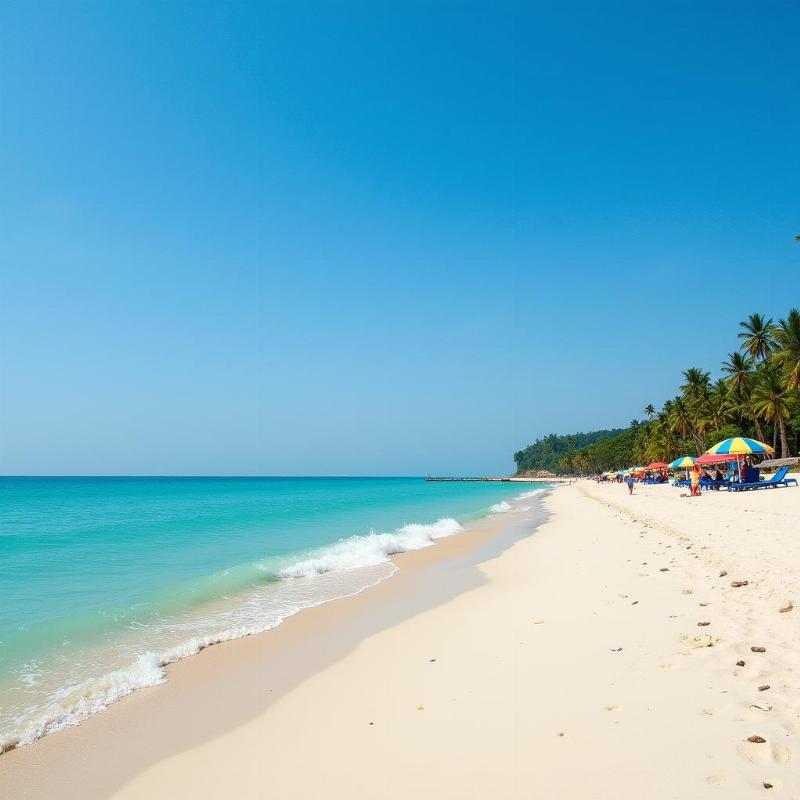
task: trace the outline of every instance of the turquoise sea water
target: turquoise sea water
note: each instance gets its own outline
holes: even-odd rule
[[[22,743],[81,720],[137,688],[164,681],[164,664],[195,653],[209,644],[267,630],[300,609],[357,592],[384,579],[395,570],[389,555],[430,545],[438,537],[457,534],[466,521],[507,508],[505,501],[538,487],[503,483],[430,483],[413,478],[0,478],[0,749]]]

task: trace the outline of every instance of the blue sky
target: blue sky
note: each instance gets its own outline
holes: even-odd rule
[[[682,369],[694,365],[715,369],[735,343],[736,323],[753,310],[779,316],[797,301],[800,219],[800,50],[797,46],[800,7],[791,2],[625,3],[10,3],[0,8],[0,341],[0,472],[8,474],[354,474],[494,473],[512,470],[512,453],[541,434],[619,426],[673,394]]]

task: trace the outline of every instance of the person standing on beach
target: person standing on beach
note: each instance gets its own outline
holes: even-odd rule
[[[632,495],[634,490],[634,480],[633,476],[629,474],[625,480],[629,490],[629,494]]]
[[[691,487],[691,496],[700,496],[700,469],[697,465],[693,465],[691,469],[690,481]]]

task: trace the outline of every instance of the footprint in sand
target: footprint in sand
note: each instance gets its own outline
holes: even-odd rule
[[[766,741],[760,742],[743,741],[739,745],[737,749],[741,757],[754,764],[787,763],[791,758],[791,751],[783,745]]]

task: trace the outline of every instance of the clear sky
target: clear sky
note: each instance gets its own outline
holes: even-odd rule
[[[544,433],[620,426],[673,394],[683,368],[714,368],[734,345],[737,322],[753,310],[777,316],[799,303],[800,231],[800,6],[795,2],[547,3],[51,2],[5,1],[0,7],[0,470],[7,474],[396,474],[509,472],[513,452]]]

